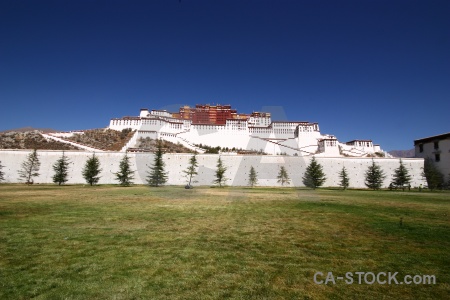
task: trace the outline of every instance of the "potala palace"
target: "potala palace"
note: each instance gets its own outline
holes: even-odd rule
[[[145,184],[148,170],[154,159],[154,154],[138,147],[140,138],[162,139],[175,143],[179,143],[202,154],[198,156],[198,174],[195,179],[198,185],[211,185],[214,177],[217,161],[220,156],[227,169],[225,176],[230,180],[227,184],[235,186],[247,186],[248,173],[252,165],[258,173],[259,186],[278,186],[277,175],[280,167],[284,166],[292,180],[289,186],[304,186],[301,179],[312,157],[317,157],[317,161],[322,165],[327,178],[324,186],[339,186],[339,173],[343,167],[347,168],[352,188],[364,188],[365,171],[375,160],[387,175],[382,186],[387,187],[395,170],[399,165],[399,160],[382,151],[378,145],[373,145],[372,140],[355,140],[343,143],[338,141],[335,136],[321,134],[318,123],[299,121],[272,121],[270,113],[256,112],[249,114],[240,114],[228,105],[197,105],[191,108],[187,106],[181,107],[178,112],[141,109],[139,116],[117,118],[111,119],[108,128],[123,133],[125,129],[134,129],[128,132],[131,137],[125,145],[121,144],[117,150],[109,150],[82,144],[69,139],[76,133],[83,135],[83,131],[62,132],[42,134],[47,140],[54,140],[75,146],[83,150],[66,150],[65,155],[71,160],[69,180],[69,184],[83,184],[82,170],[87,159],[94,154],[98,156],[102,168],[100,184],[117,184],[114,173],[118,170],[121,159],[126,151],[134,170],[136,184]],[[183,174],[193,153],[165,153],[163,158],[169,178],[167,184],[172,185],[181,185],[187,182]],[[0,160],[4,166],[5,182],[20,182],[17,175],[22,163],[31,150],[21,149],[1,149]],[[40,176],[35,179],[34,183],[52,183],[53,165],[62,154],[63,150],[38,150],[41,163]],[[414,188],[425,183],[422,175],[424,158],[408,158],[403,161],[411,176],[411,184]],[[218,154],[205,154],[205,149],[200,144],[212,147],[220,146],[223,151]],[[260,155],[262,151],[269,155]]]
[[[115,130],[122,130],[128,128],[136,130],[135,134],[125,147],[124,151],[134,147],[139,138],[163,139],[175,143],[180,143],[203,154],[203,150],[195,146],[200,144],[214,147],[242,149],[249,151],[258,151],[274,155],[283,153],[288,155],[303,156],[312,155],[326,157],[363,157],[379,155],[388,157],[388,154],[383,152],[378,145],[374,145],[371,140],[353,140],[345,143],[339,142],[335,136],[320,134],[319,123],[314,123],[302,121],[272,121],[270,113],[260,112],[254,112],[250,114],[243,114],[239,113],[229,105],[196,105],[195,107],[183,106],[175,113],[164,110],[155,110],[141,109],[139,116],[130,116],[111,119],[109,128]]]

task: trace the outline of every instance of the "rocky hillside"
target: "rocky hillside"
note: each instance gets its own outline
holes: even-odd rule
[[[77,147],[67,144],[56,141],[46,139],[42,136],[40,131],[35,130],[31,131],[19,132],[11,131],[0,133],[0,149],[27,149],[50,150],[80,150]]]
[[[95,129],[91,130],[87,130],[82,134],[75,134],[71,137],[65,139],[98,149],[113,151],[120,151],[130,139],[133,135],[134,131],[130,129],[126,129],[119,131],[108,129]]]
[[[146,138],[140,138],[137,143],[136,148],[133,148],[133,150],[142,151],[155,152],[157,148],[157,140],[148,137]],[[164,152],[169,153],[193,153],[194,151],[185,147],[184,146],[180,144],[176,144],[171,142],[162,140],[162,147],[164,148]]]
[[[0,132],[0,149],[27,149],[50,150],[83,150],[70,144],[52,140],[48,140],[42,135],[42,131],[34,130],[21,132],[11,131]],[[117,131],[108,129],[94,129],[92,130],[87,130],[82,133],[78,133],[69,138],[65,138],[65,140],[72,141],[80,144],[98,149],[113,151],[120,151],[124,145],[128,142],[135,132],[130,129],[125,129],[121,131]],[[154,152],[156,149],[157,141],[149,138],[143,139],[141,138],[137,143],[136,147],[129,150],[134,151],[143,151]],[[193,151],[180,144],[176,144],[166,141],[162,141],[165,153],[193,153]]]

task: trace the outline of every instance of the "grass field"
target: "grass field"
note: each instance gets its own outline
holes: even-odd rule
[[[181,187],[150,188],[143,186],[124,188],[109,186],[62,186],[40,185],[30,186],[1,184],[0,189],[0,299],[302,299],[448,299],[450,295],[450,193],[401,192],[352,190],[347,191],[320,189],[316,190],[282,188],[196,188],[188,191]],[[436,284],[408,285],[359,283],[356,272],[398,272],[397,279],[400,283],[405,275],[436,275]],[[344,276],[346,272],[353,272],[354,284],[347,284],[342,280],[336,280],[336,284],[316,284],[313,277],[317,271],[325,274],[317,279],[324,280],[328,271],[337,276]]]

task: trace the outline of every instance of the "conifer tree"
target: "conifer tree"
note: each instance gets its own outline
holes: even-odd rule
[[[0,182],[4,180],[4,172],[2,170],[4,166],[1,164],[1,160],[0,162]]]
[[[154,159],[154,163],[149,172],[147,172],[148,175],[146,179],[149,186],[157,187],[167,182],[167,175],[164,168],[165,164],[163,160],[163,154],[162,141],[158,139],[157,150],[155,153]]]
[[[340,187],[342,187],[345,191],[349,186],[349,179],[347,171],[345,167],[343,167],[339,174],[340,180]]]
[[[100,163],[99,158],[95,156],[95,152],[86,162],[84,167],[82,171],[82,174],[87,183],[91,186],[98,183],[100,176],[98,176],[102,170],[101,168],[100,170]]]
[[[219,185],[219,187],[222,187],[222,183],[223,184],[228,180],[225,176],[225,173],[227,169],[223,164],[223,163],[220,157],[219,157],[217,162],[217,166],[216,175],[215,173],[216,178],[213,182]]]
[[[63,184],[69,180],[67,179],[68,173],[68,169],[70,161],[63,151],[61,158],[58,159],[53,166],[52,166],[55,173],[53,177],[53,182],[58,184],[59,185]]]
[[[190,159],[188,168],[187,169],[183,171],[188,179],[188,183],[187,187],[190,188],[191,188],[191,184],[192,180],[193,177],[198,174],[197,170],[198,164],[196,156],[196,154],[194,154]]]
[[[446,189],[450,189],[450,172],[448,175],[448,179],[446,183]]]
[[[253,187],[257,184],[258,180],[257,177],[257,173],[254,168],[255,167],[251,166],[249,174],[248,184],[252,187]]]
[[[441,189],[442,189],[444,181],[444,177],[443,175],[438,169],[431,158],[427,157],[424,161],[424,170],[422,174],[425,178],[427,182],[428,187],[430,190]]]
[[[372,165],[370,165],[365,173],[365,185],[369,188],[375,190],[380,189],[382,186],[383,182],[386,177],[383,171],[379,165],[375,163],[373,159],[372,160]]]
[[[403,192],[404,190],[406,185],[410,184],[411,178],[408,171],[404,165],[401,159],[400,160],[400,164],[398,168],[394,171],[392,183],[393,185],[398,187],[402,187]]]
[[[326,179],[325,174],[324,174],[322,165],[318,163],[315,159],[315,157],[313,157],[303,177],[303,183],[308,187],[315,189],[318,187],[322,186]]]
[[[276,182],[281,183],[282,186],[284,186],[284,184],[288,184],[290,183],[290,179],[286,170],[284,166],[281,166],[279,170],[278,176],[277,177],[278,181]]]
[[[125,154],[121,160],[119,166],[119,171],[115,173],[114,172],[117,181],[118,180],[120,185],[123,186],[129,186],[133,184],[134,174],[133,176],[134,172],[135,171],[131,170],[130,159],[126,152]]]
[[[21,168],[18,172],[21,179],[24,180],[26,184],[32,184],[33,182],[33,177],[36,177],[40,175],[38,172],[40,168],[40,163],[36,149],[34,149],[32,153],[29,154],[24,162],[22,163]]]

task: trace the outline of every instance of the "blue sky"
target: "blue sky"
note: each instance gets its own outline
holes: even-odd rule
[[[88,0],[66,1],[37,1],[1,0],[0,8],[0,130],[29,126],[62,130],[98,128],[108,126],[110,118],[139,114],[139,108],[174,108],[183,104],[209,103],[230,104],[241,112],[248,113],[265,109],[272,110],[278,119],[318,122],[323,133],[334,134],[342,142],[354,139],[371,139],[385,150],[413,148],[413,139],[450,132],[450,1],[377,0],[341,1],[265,1],[225,0],[103,1]]]

